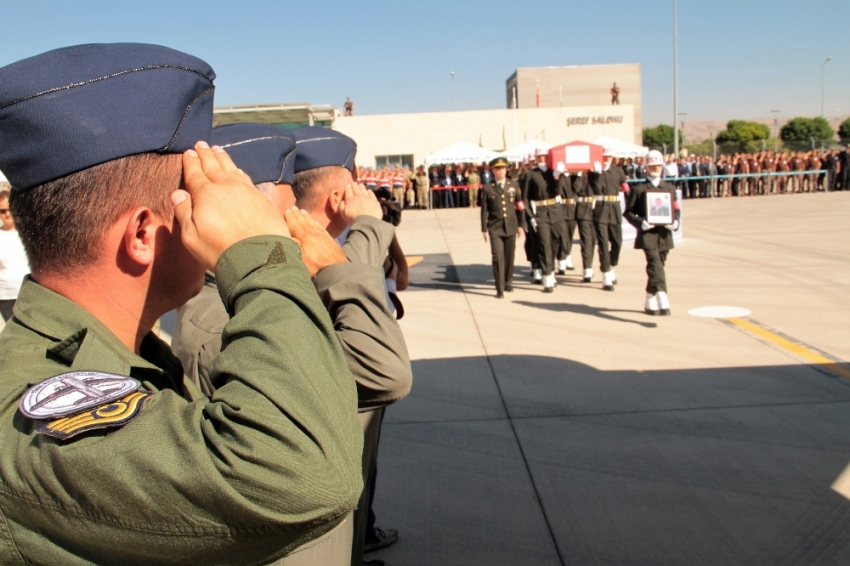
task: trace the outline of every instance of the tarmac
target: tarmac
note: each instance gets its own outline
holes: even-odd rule
[[[685,237],[668,256],[667,275],[673,315],[655,318],[644,314],[645,260],[641,252],[624,243],[615,293],[602,291],[597,256],[594,283],[582,284],[578,244],[571,253],[577,269],[561,277],[553,295],[532,284],[522,246],[518,244],[514,292],[495,300],[489,246],[480,235],[479,209],[405,211],[398,234],[411,264],[409,289],[400,295],[407,311],[401,322],[413,361],[415,380],[411,395],[387,410],[382,433],[375,504],[378,527],[399,529],[399,543],[366,556],[385,560],[389,566],[450,565],[850,565],[850,502],[829,487],[850,462],[850,245],[850,193],[822,193],[684,201]],[[752,311],[732,318],[706,318],[687,314],[692,308],[734,306]]]

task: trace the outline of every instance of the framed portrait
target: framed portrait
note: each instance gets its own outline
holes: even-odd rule
[[[655,225],[668,225],[673,223],[673,205],[671,193],[664,191],[648,191],[645,193],[647,216],[647,223]]]

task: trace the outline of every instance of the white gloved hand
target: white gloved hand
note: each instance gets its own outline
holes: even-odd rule
[[[679,224],[678,220],[673,220],[675,221],[671,224],[665,225],[665,228],[671,231],[671,232],[675,232],[678,228]]]
[[[655,227],[654,226],[650,224],[645,220],[643,220],[641,224],[641,230],[644,231],[648,231]]]
[[[601,173],[603,169],[602,165],[600,162],[596,161],[593,165],[593,171],[597,173]]]
[[[537,223],[536,219],[532,218],[530,219],[530,223],[532,227],[536,232],[537,229]]]

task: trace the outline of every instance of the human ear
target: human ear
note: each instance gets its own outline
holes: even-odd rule
[[[123,241],[125,250],[129,258],[140,265],[149,265],[153,262],[155,253],[155,241],[156,231],[163,224],[150,209],[145,207],[141,207],[131,211],[126,224]]]

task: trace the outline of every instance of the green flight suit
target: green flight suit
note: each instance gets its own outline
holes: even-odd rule
[[[366,532],[365,517],[369,502],[368,481],[375,469],[382,413],[384,407],[405,397],[411,389],[412,373],[409,356],[403,334],[395,318],[388,309],[385,282],[382,267],[395,231],[393,224],[368,216],[360,216],[354,221],[343,248],[349,263],[332,265],[320,271],[313,280],[315,288],[330,314],[350,370],[357,384],[359,418],[364,431],[363,478],[368,482],[354,517],[354,555],[362,557],[362,547]],[[210,379],[210,363],[221,350],[221,335],[229,316],[215,288],[215,278],[208,274],[204,290],[182,308],[175,327],[172,343],[175,353],[187,369],[187,374],[203,389],[211,393],[221,385]],[[317,546],[310,550],[324,564],[331,564],[335,561]],[[338,547],[337,541],[329,541],[331,549]]]
[[[216,269],[218,289],[231,317],[222,334],[222,354],[213,361],[210,379],[222,384],[209,399],[184,375],[170,348],[152,334],[146,336],[137,355],[81,306],[27,279],[22,288],[13,318],[0,335],[0,565],[182,564],[266,564],[333,529],[354,508],[362,489],[361,467],[362,434],[356,418],[356,390],[328,314],[316,294],[295,241],[265,235],[238,242],[223,254]],[[73,370],[95,370],[136,377],[151,395],[134,420],[121,427],[90,431],[65,441],[35,432],[39,424],[19,412],[18,401],[28,387],[52,376]]]

